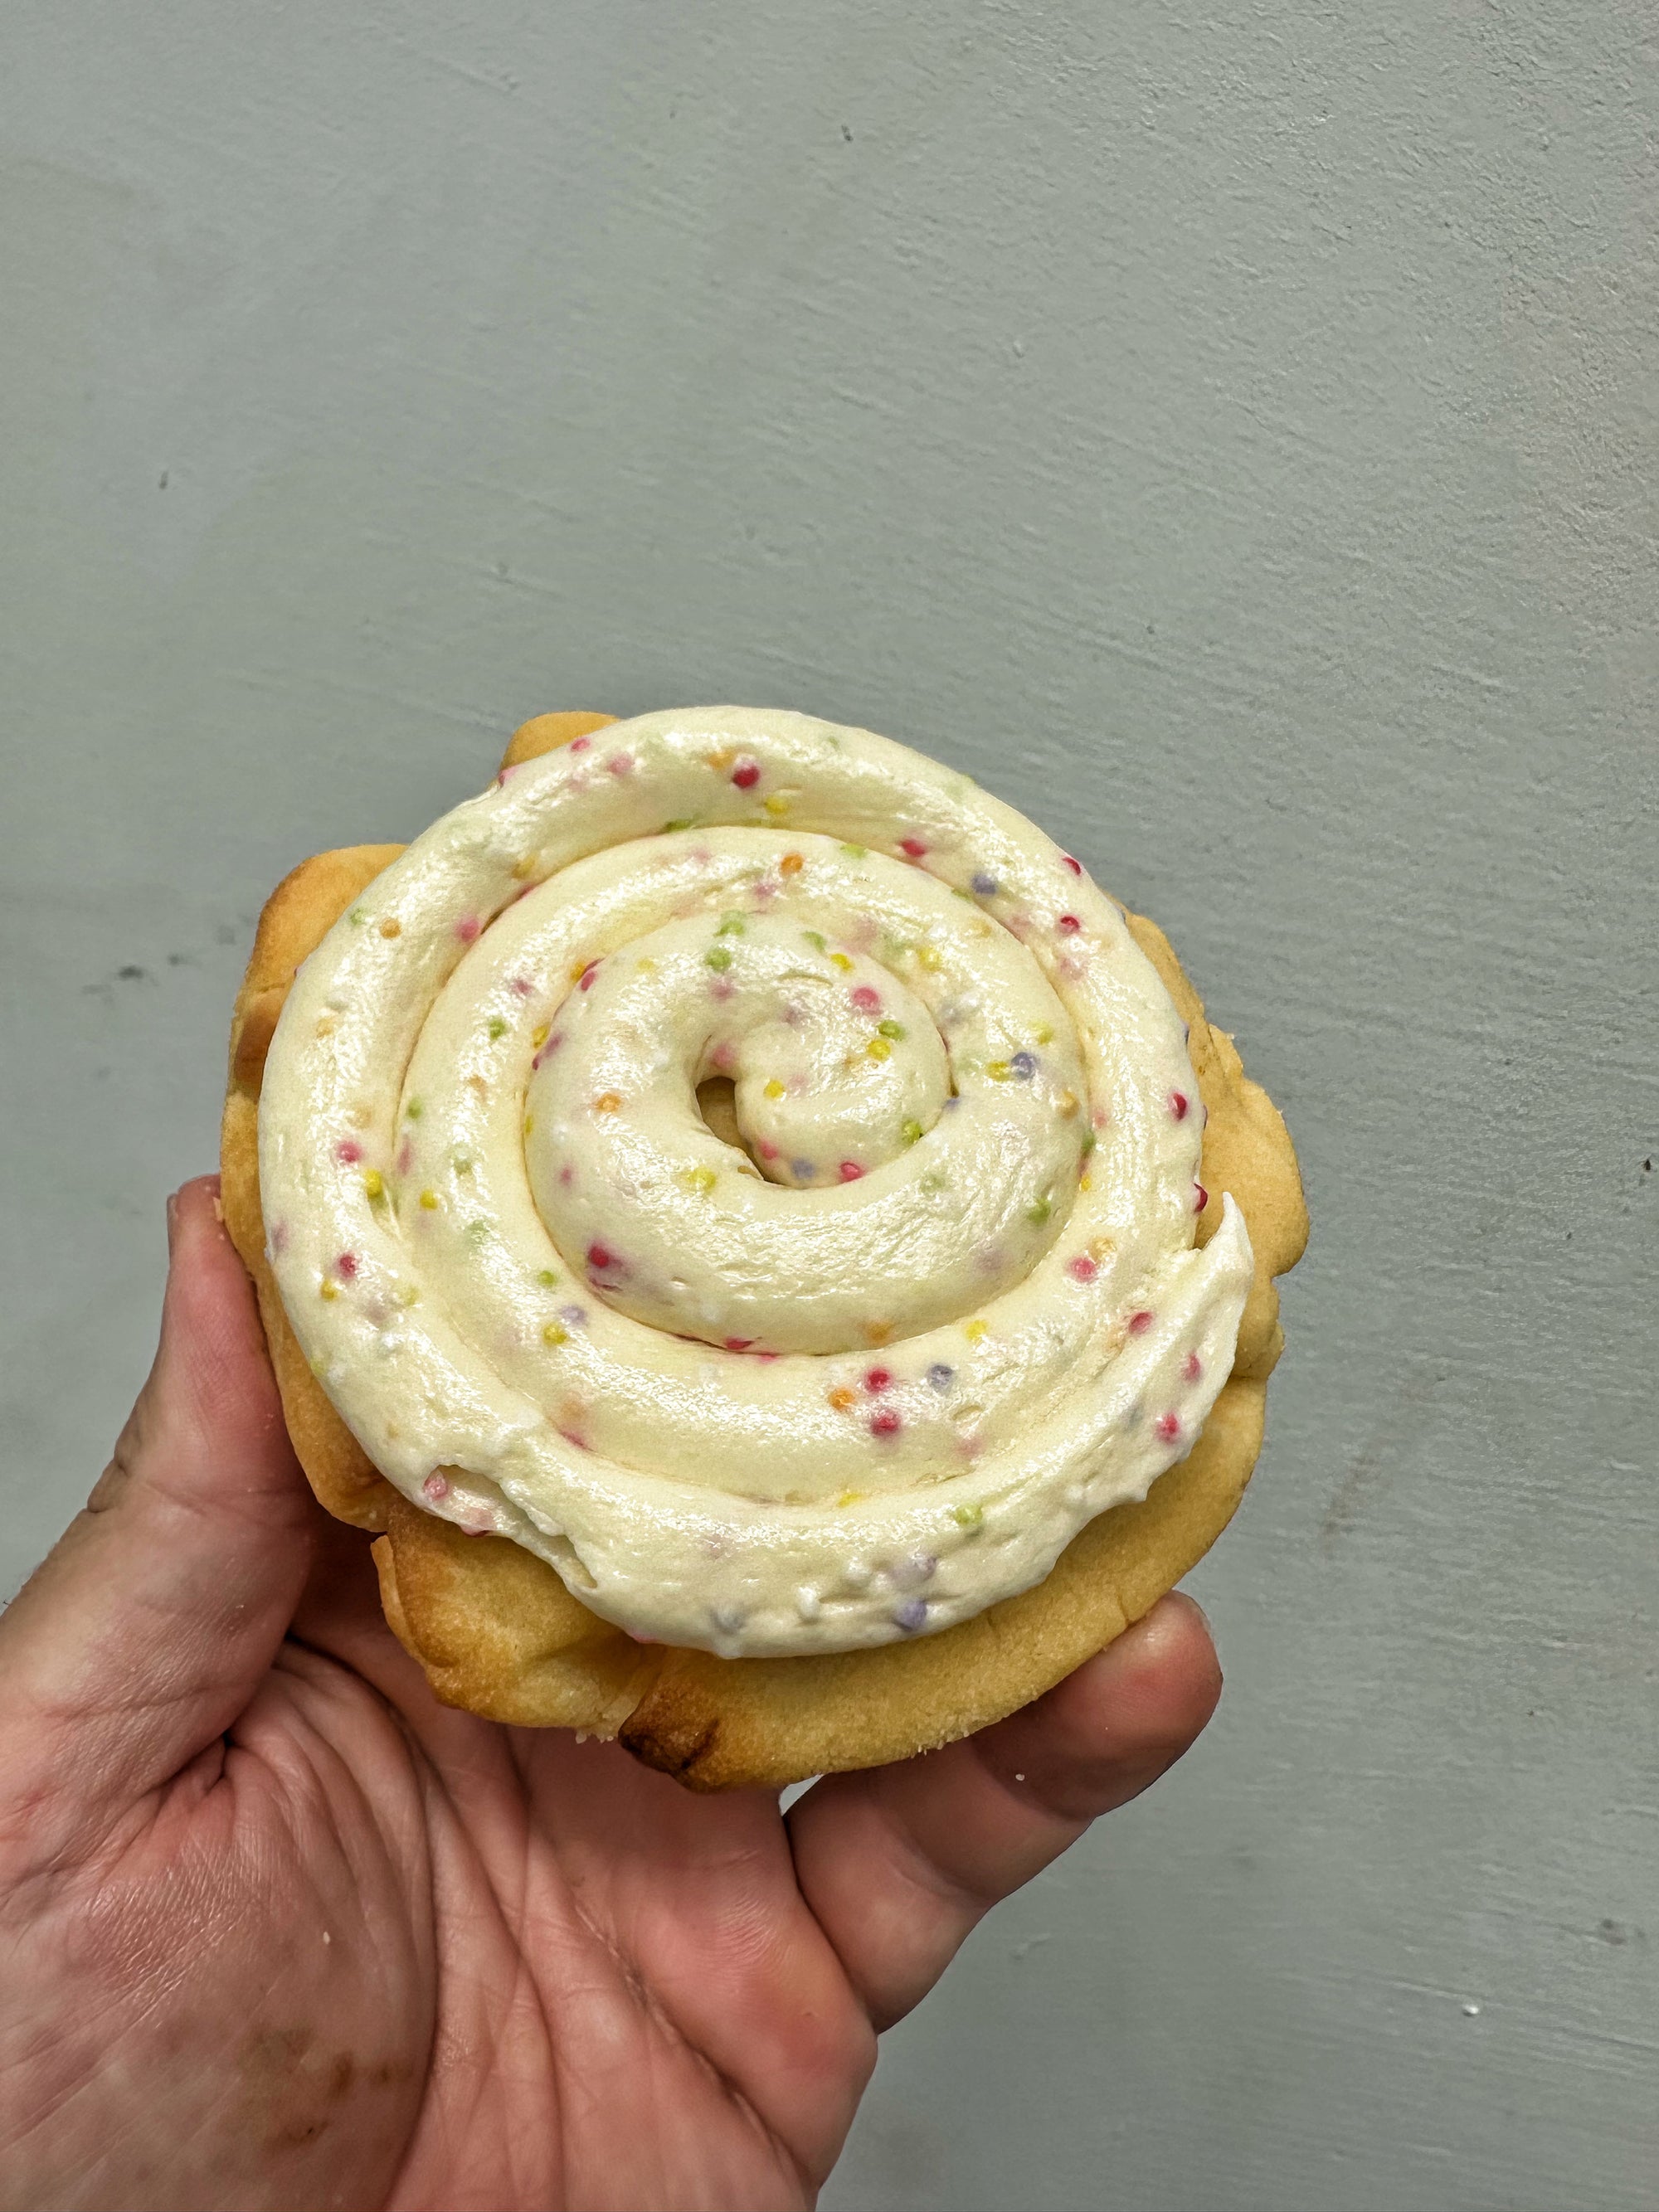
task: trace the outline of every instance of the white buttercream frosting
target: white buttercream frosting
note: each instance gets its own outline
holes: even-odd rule
[[[647,714],[526,764],[441,820],[380,876],[301,969],[271,1043],[260,1104],[260,1175],[271,1263],[293,1327],[326,1392],[378,1468],[410,1498],[469,1528],[500,1532],[549,1560],[586,1605],[636,1635],[735,1655],[844,1650],[945,1627],[1039,1580],[1085,1522],[1146,1489],[1189,1449],[1229,1369],[1252,1265],[1248,1233],[1231,1198],[1207,1245],[1194,1249],[1202,1111],[1178,1013],[1115,907],[1041,830],[957,773],[882,738],[787,713],[720,708]]]

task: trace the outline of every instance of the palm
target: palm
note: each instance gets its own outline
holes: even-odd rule
[[[697,1799],[610,1746],[497,1726],[440,1707],[381,1621],[364,1542],[313,1509],[290,1461],[240,1272],[200,1218],[194,1281],[173,1278],[161,1360],[95,1504],[0,1626],[11,1695],[0,1755],[0,1924],[12,1941],[0,2008],[0,2101],[20,2203],[775,2208],[810,2203],[843,2140],[883,2027],[924,1995],[981,1911],[1180,1753],[1214,1701],[1213,1657],[1192,1613],[1171,1602],[1036,1708],[929,1760],[819,1784],[785,1818],[768,1792]],[[176,1549],[217,1513],[222,1555],[192,1573]],[[101,1669],[137,1688],[102,1699],[88,1688]]]

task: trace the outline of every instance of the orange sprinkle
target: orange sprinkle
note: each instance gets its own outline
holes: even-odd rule
[[[396,917],[387,916],[381,921],[379,926],[380,933],[384,939],[393,939],[401,934],[401,923]]]
[[[1075,1115],[1079,1109],[1079,1102],[1075,1094],[1068,1088],[1060,1092],[1056,1100],[1056,1109],[1062,1118],[1070,1119]]]
[[[844,1385],[830,1389],[828,1395],[829,1404],[836,1411],[846,1411],[857,1402],[856,1392]]]
[[[623,1102],[621,1094],[614,1091],[608,1091],[599,1095],[594,1103],[594,1110],[599,1113],[609,1114],[616,1112],[621,1108]]]
[[[327,1012],[319,1018],[315,1025],[315,1035],[320,1038],[332,1035],[337,1028],[337,1018],[331,1012]]]
[[[779,864],[781,873],[787,877],[797,873],[804,867],[804,856],[798,853],[791,852],[782,856]]]
[[[736,757],[734,749],[728,747],[721,747],[708,753],[704,757],[707,764],[716,769],[722,769],[731,765]]]
[[[890,1340],[893,1334],[894,1325],[891,1322],[875,1320],[866,1323],[863,1331],[867,1341],[872,1347],[883,1346]]]

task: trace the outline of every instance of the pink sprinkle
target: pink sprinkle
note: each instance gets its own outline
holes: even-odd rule
[[[1150,1310],[1140,1310],[1133,1314],[1128,1319],[1127,1325],[1128,1332],[1133,1334],[1141,1334],[1152,1325],[1154,1316]]]
[[[1060,915],[1058,918],[1058,927],[1060,931],[1066,933],[1073,933],[1079,930],[1081,926],[1079,919],[1076,915],[1067,913]]]
[[[734,994],[735,988],[729,979],[717,976],[710,985],[710,996],[719,1002],[728,1001]]]
[[[414,1150],[411,1139],[405,1138],[400,1146],[397,1158],[397,1170],[399,1175],[410,1174],[414,1160]]]
[[[1177,1090],[1170,1094],[1170,1107],[1174,1118],[1178,1121],[1184,1120],[1188,1110],[1188,1100],[1185,1094]]]
[[[850,1004],[860,1012],[875,1012],[879,1011],[882,1002],[879,993],[871,985],[860,985],[852,989],[849,994]]]
[[[867,1370],[863,1379],[863,1387],[867,1393],[877,1395],[890,1388],[893,1380],[890,1371],[883,1366],[876,1365]]]
[[[729,1336],[724,1340],[725,1349],[736,1354],[749,1351],[755,1340],[735,1336]]]
[[[757,1147],[763,1158],[775,1159],[779,1156],[779,1146],[769,1140],[761,1140]]]
[[[591,748],[591,738],[587,736],[580,736],[568,742],[567,749],[571,753],[581,753]]]
[[[455,925],[454,934],[461,942],[469,944],[474,941],[480,933],[481,923],[477,916],[468,915],[459,920]]]
[[[562,1437],[574,1447],[585,1452],[591,1449],[587,1441],[580,1433],[572,1429],[562,1427],[557,1430]]]
[[[608,769],[613,775],[621,778],[628,776],[633,772],[635,763],[632,755],[623,753],[612,757],[607,763]]]
[[[588,1246],[586,1256],[587,1265],[592,1270],[600,1272],[611,1270],[620,1265],[619,1259],[600,1243],[596,1241]]]
[[[275,1223],[272,1227],[270,1239],[272,1253],[276,1256],[281,1256],[288,1250],[289,1241],[289,1226],[284,1218]]]
[[[501,768],[495,781],[498,787],[504,787],[522,763],[515,763]]]
[[[1075,875],[1081,876],[1083,872],[1082,866],[1079,860],[1068,854],[1061,854],[1063,862]]]
[[[1194,1212],[1201,1212],[1207,1206],[1209,1194],[1206,1188],[1200,1183],[1195,1182],[1194,1187],[1195,1194],[1194,1206]]]
[[[345,1164],[355,1164],[361,1161],[363,1156],[362,1146],[354,1139],[347,1139],[340,1141],[336,1149],[337,1158]]]
[[[579,980],[578,988],[585,992],[590,989],[597,974],[600,963],[596,959],[587,964]]]
[[[1201,1363],[1196,1352],[1189,1352],[1183,1364],[1182,1373],[1185,1379],[1189,1382],[1195,1382],[1200,1378],[1202,1371]]]
[[[842,1181],[848,1182],[862,1178],[865,1172],[862,1167],[853,1162],[845,1160],[839,1164],[839,1174]]]
[[[347,1250],[337,1256],[335,1265],[337,1273],[343,1279],[348,1280],[355,1279],[358,1272],[360,1263],[357,1255]]]
[[[441,1501],[449,1495],[451,1486],[446,1477],[434,1472],[424,1480],[422,1487],[423,1496],[434,1502]]]
[[[732,784],[741,789],[750,789],[760,780],[761,769],[758,764],[751,760],[745,759],[738,763],[731,777]]]
[[[910,858],[918,859],[925,855],[928,848],[925,843],[912,836],[900,840],[900,849]]]
[[[1097,1130],[1103,1128],[1108,1126],[1109,1116],[1108,1110],[1102,1109],[1097,1109],[1091,1113],[1091,1124]]]
[[[755,1357],[763,1362],[774,1362],[781,1356],[777,1352],[770,1350],[763,1350],[756,1352]]]
[[[574,1168],[568,1164],[561,1167],[558,1179],[562,1186],[568,1187],[574,1182]]]
[[[879,1437],[887,1437],[896,1433],[902,1426],[902,1419],[897,1412],[890,1408],[884,1408],[873,1415],[869,1425],[871,1434]]]
[[[1085,1283],[1093,1280],[1097,1273],[1097,1261],[1086,1255],[1078,1255],[1068,1262],[1068,1271],[1075,1280]]]
[[[1177,1415],[1171,1411],[1160,1416],[1155,1425],[1157,1432],[1160,1437],[1167,1441],[1173,1441],[1180,1434],[1181,1424]]]
[[[532,979],[523,976],[515,976],[511,981],[511,988],[516,994],[525,997],[532,995],[534,989],[534,984]]]

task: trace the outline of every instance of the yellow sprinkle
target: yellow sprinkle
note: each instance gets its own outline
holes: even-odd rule
[[[372,1201],[380,1200],[384,1195],[384,1180],[379,1170],[370,1169],[364,1173],[363,1186],[366,1195]]]
[[[784,1096],[786,1085],[777,1078],[769,1079],[764,1086],[764,1094],[768,1098],[775,1099]]]
[[[419,1194],[419,1204],[422,1208],[427,1210],[434,1210],[438,1207],[439,1200],[437,1195],[430,1188],[422,1189]]]
[[[849,1507],[861,1501],[863,1494],[853,1490],[848,1490],[839,1495],[836,1500],[837,1506],[843,1508]]]
[[[694,1194],[706,1195],[713,1192],[718,1183],[718,1172],[713,1167],[705,1164],[693,1167],[683,1170],[679,1179],[684,1188]]]
[[[523,1133],[526,1138],[533,1133],[534,1123],[533,1115],[526,1114],[524,1118],[523,1126]]]
[[[706,763],[714,769],[719,769],[729,767],[736,757],[733,748],[722,747],[704,755]]]
[[[615,1091],[605,1091],[594,1101],[594,1112],[610,1114],[617,1111],[623,1104],[622,1094]]]
[[[568,978],[574,982],[579,981],[590,963],[585,960],[571,963],[568,969]]]
[[[953,1509],[952,1518],[963,1528],[970,1529],[981,1525],[984,1516],[982,1506],[976,1503],[961,1504]]]
[[[401,1308],[407,1309],[418,1303],[421,1294],[417,1286],[405,1285],[398,1288],[394,1293],[394,1301]]]
[[[1035,1042],[1039,1045],[1046,1045],[1053,1042],[1054,1033],[1052,1026],[1044,1022],[1037,1029],[1035,1034]]]
[[[332,1035],[337,1028],[337,1017],[330,1012],[319,1018],[315,1025],[315,1035],[320,1038]]]
[[[325,1302],[332,1302],[337,1297],[337,1286],[330,1279],[325,1279],[319,1283],[319,1296]]]
[[[538,1048],[545,1042],[550,1032],[548,1024],[543,1024],[532,1031],[532,1048]]]
[[[775,817],[781,817],[788,811],[789,799],[782,793],[773,793],[766,797],[763,802],[766,811]]]
[[[635,962],[635,972],[643,975],[652,975],[657,973],[657,963],[648,956],[642,956]]]
[[[866,1056],[874,1061],[884,1061],[891,1057],[891,1046],[885,1038],[877,1037],[870,1041],[865,1048]]]
[[[1002,1082],[1009,1079],[1011,1070],[1010,1063],[1006,1060],[994,1060],[987,1063],[984,1072],[994,1080]]]
[[[1068,1088],[1061,1091],[1056,1100],[1056,1109],[1062,1118],[1070,1119],[1075,1115],[1079,1108],[1079,1102],[1075,1094]]]
[[[964,1324],[964,1333],[970,1343],[979,1344],[989,1332],[989,1323],[982,1318],[974,1318]]]
[[[938,972],[945,965],[943,957],[936,949],[930,945],[923,945],[918,949],[916,956],[919,964],[927,972]]]
[[[1092,1187],[1091,1176],[1085,1171],[1079,1177],[1079,1188],[1081,1192],[1089,1192]]]
[[[511,872],[514,880],[523,881],[534,872],[537,864],[537,854],[528,854],[520,856],[513,865]]]
[[[1110,1236],[1102,1235],[1091,1240],[1089,1249],[1091,1255],[1098,1261],[1109,1258],[1115,1249],[1114,1239]]]
[[[565,1344],[568,1340],[568,1331],[558,1322],[550,1322],[544,1325],[541,1332],[543,1340],[549,1346],[556,1346]]]
[[[851,1389],[844,1386],[839,1386],[828,1392],[828,1401],[831,1407],[838,1411],[847,1411],[857,1402],[857,1393]]]
[[[804,866],[804,859],[800,854],[792,852],[782,856],[779,864],[780,872],[786,876],[798,873]]]
[[[379,926],[379,931],[383,939],[392,939],[401,934],[401,924],[396,917],[387,916],[381,921]]]
[[[831,952],[829,956],[831,964],[842,972],[851,972],[854,963],[850,957],[839,952]]]

